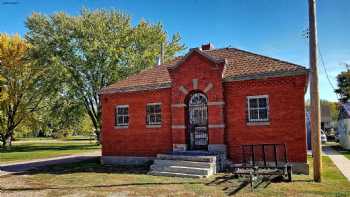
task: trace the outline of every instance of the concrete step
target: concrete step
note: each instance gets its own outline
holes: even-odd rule
[[[163,176],[174,177],[191,178],[204,178],[207,176],[201,175],[188,174],[182,173],[169,172],[157,171],[153,171],[153,170],[148,173],[148,174],[158,176]]]
[[[216,164],[217,163],[200,162],[189,161],[177,160],[161,160],[158,159],[154,160],[154,165],[172,166],[183,166],[187,167],[204,168],[215,168]]]
[[[206,155],[204,153],[200,153],[204,155],[198,155],[198,152],[190,153],[192,152],[188,152],[181,154],[180,153],[174,154],[158,154],[156,159],[151,167],[149,174],[153,175],[166,176],[171,176],[191,178],[202,178],[207,177],[216,173],[216,156]]]
[[[213,175],[213,169],[211,168],[197,168],[193,167],[177,166],[168,166],[152,165],[151,168],[152,171],[168,172],[179,173],[187,174],[200,175],[206,176],[211,175]]]
[[[181,155],[163,154],[158,154],[157,157],[157,159],[162,160],[178,160],[185,161],[202,162],[206,162],[215,163],[216,161],[216,156],[199,156],[185,155]]]

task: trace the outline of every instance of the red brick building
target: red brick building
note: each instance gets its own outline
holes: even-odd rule
[[[306,91],[308,71],[304,67],[291,63],[233,48],[215,49],[209,44],[195,49],[191,49],[185,56],[176,58],[171,62],[162,65],[158,65],[104,88],[101,92],[102,110],[102,162],[130,162],[145,161],[153,158],[159,153],[165,153],[173,151],[198,150],[203,150],[211,152],[225,152],[230,161],[237,163],[242,160],[240,146],[244,144],[282,143],[288,146],[288,158],[298,169],[307,169],[306,139],[304,101],[304,95]]]

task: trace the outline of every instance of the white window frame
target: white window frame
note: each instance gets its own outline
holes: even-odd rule
[[[129,105],[116,105],[115,110],[115,127],[120,128],[127,128],[129,124],[130,119],[129,116]],[[120,108],[128,108],[128,113],[127,115],[121,114],[123,115],[118,114],[118,109]],[[127,117],[128,117],[128,123],[119,123],[118,121],[120,116]]]
[[[146,108],[146,125],[149,126],[160,126],[162,123],[162,104],[160,103],[147,103]],[[161,121],[159,122],[151,122],[150,117],[151,114],[148,114],[147,110],[148,106],[155,106],[158,105],[160,106],[160,112],[158,113],[151,113],[154,114],[159,114],[160,116]]]
[[[247,96],[248,113],[248,121],[251,122],[268,122],[269,120],[269,96],[267,95],[258,95],[256,96]],[[260,98],[265,98],[266,100],[266,107],[260,107],[258,106],[253,108],[250,107],[250,99],[258,99]],[[256,119],[252,119],[250,115],[250,111],[252,110],[257,110],[258,112],[258,118]],[[267,117],[265,118],[260,118],[259,112],[260,111],[258,110],[265,109],[267,110]],[[257,104],[259,105],[259,103]]]

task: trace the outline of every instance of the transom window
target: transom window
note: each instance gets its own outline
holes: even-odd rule
[[[203,125],[207,124],[207,99],[205,95],[199,92],[192,95],[189,101],[189,114],[190,124],[194,124]]]
[[[269,108],[268,97],[267,95],[261,95],[259,96],[249,96],[247,97],[248,105],[248,118],[249,122],[254,122],[269,121],[269,116],[268,112]]]
[[[150,103],[152,104],[147,104],[146,109],[146,124],[149,125],[160,125],[162,120],[161,119],[161,104],[159,103]]]
[[[117,128],[118,127],[127,127],[128,125],[129,120],[128,109],[128,105],[120,105],[116,106],[115,120],[116,119],[115,121],[116,123]]]

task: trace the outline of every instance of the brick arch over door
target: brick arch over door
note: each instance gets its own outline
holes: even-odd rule
[[[209,144],[223,144],[224,127],[223,106],[223,96],[222,77],[223,65],[217,65],[207,59],[199,54],[193,53],[191,56],[187,57],[183,63],[174,69],[170,69],[170,74],[172,82],[172,96],[171,94],[172,102],[172,127],[173,145],[177,144],[183,148],[186,147],[186,133],[185,110],[185,99],[189,92],[196,91],[200,91],[205,93],[208,98],[208,122]]]

